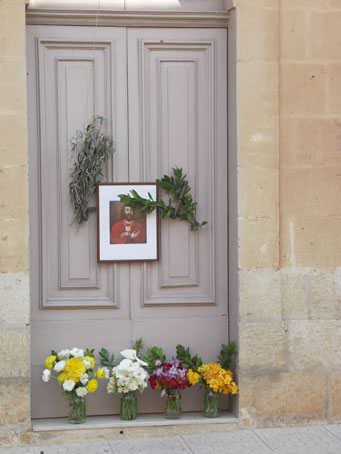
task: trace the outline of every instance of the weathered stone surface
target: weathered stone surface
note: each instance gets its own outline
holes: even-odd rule
[[[11,217],[7,217],[0,220],[0,272],[5,272],[12,271],[19,272],[28,270],[28,219],[16,219]]]
[[[339,266],[340,262],[341,238],[339,234],[341,227],[341,217],[332,215],[327,217],[297,217],[290,219],[282,219],[281,226],[281,262],[282,266],[329,268]]]
[[[239,212],[242,217],[267,217],[276,218],[278,207],[278,169],[262,169],[258,167],[252,168],[246,167],[248,168],[241,167],[239,171],[240,192],[239,197]],[[269,192],[269,187],[273,188],[273,190]]]
[[[335,372],[331,374],[331,375],[329,383],[330,383],[330,408],[331,414],[330,416],[335,419],[341,419],[341,372]]]
[[[30,395],[29,384],[17,384],[16,382],[4,384],[0,382],[0,425],[7,425],[22,422],[26,420],[30,420]]]
[[[304,319],[308,317],[308,304],[309,282],[310,273],[303,270],[294,270],[286,269],[281,271],[281,291],[282,315],[284,319]]]
[[[241,17],[240,24],[238,28],[238,38],[239,42],[238,57],[243,60],[252,59],[272,60],[278,58],[278,18],[279,20],[278,11],[274,10],[256,9],[245,8],[241,6],[238,13]]]
[[[29,277],[28,273],[13,273],[0,273],[0,323],[16,325],[20,324],[24,325],[29,323],[30,319],[30,300]]]
[[[305,36],[307,33],[307,27],[308,21],[306,11],[282,11],[280,17],[280,33],[281,37],[280,41],[281,51],[281,59],[304,59],[307,51]]]
[[[341,205],[341,181],[340,177],[341,171],[341,166],[333,166],[315,167],[305,168],[298,168],[283,169],[281,173],[281,181],[283,189],[283,194],[281,200],[281,206],[283,210],[290,219],[299,213],[300,216],[321,216],[338,215],[338,205]],[[315,185],[318,180],[319,184]]]
[[[312,12],[309,16],[310,26],[309,28],[310,32],[308,35],[309,51],[309,55],[312,59],[321,60],[340,60],[340,54],[338,51],[341,45],[341,30],[340,26],[341,16],[341,12],[331,11],[333,12],[324,11],[322,12]]]
[[[285,323],[276,321],[271,322],[241,323],[240,329],[239,361],[241,373],[254,369],[266,369],[277,370],[283,368],[286,363],[286,327]]]
[[[281,149],[286,151],[281,154],[281,163],[283,167],[304,168],[311,166],[332,166],[340,164],[340,148],[341,126],[341,115],[340,119],[319,117],[318,118],[286,117],[281,117]]]
[[[1,361],[0,378],[29,377],[30,375],[30,343],[29,328],[24,328],[20,329],[2,329],[0,332],[0,355]]]
[[[324,374],[316,371],[307,373],[283,373],[254,376],[255,375],[247,376],[245,375],[240,377],[240,405],[242,418],[241,425],[252,425],[256,421],[260,422],[269,420],[275,423],[302,421],[308,421],[316,419],[323,419],[326,414],[326,410],[325,406],[327,389],[325,385],[326,379]]]
[[[327,70],[328,86],[328,91],[329,109],[328,109],[330,113],[339,115],[341,112],[341,96],[339,88],[341,81],[341,64],[340,63],[329,66]]]
[[[338,318],[339,314],[339,304],[337,300],[336,289],[335,274],[330,271],[316,271],[311,274],[310,297],[309,301],[311,318],[322,319],[328,318],[333,319]]]
[[[266,218],[246,219],[239,219],[239,264],[241,268],[274,268],[278,266],[278,256],[279,252],[278,247],[278,220],[276,219],[265,217]]]
[[[326,82],[326,73],[324,65],[313,64],[291,63],[286,62],[281,64],[281,109],[283,114],[306,113],[322,113],[327,111]]]
[[[281,317],[280,273],[278,271],[271,269],[265,269],[261,270],[257,270],[241,271],[239,274],[240,281],[239,285],[240,293],[240,315],[241,319],[251,320],[266,319],[280,319]]]
[[[337,368],[341,367],[340,347],[341,337],[341,322],[336,320],[301,320],[297,321],[290,321],[288,325],[289,343],[289,366],[293,369],[300,370],[304,369]]]

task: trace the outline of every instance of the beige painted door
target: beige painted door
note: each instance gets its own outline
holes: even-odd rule
[[[206,359],[214,359],[218,348],[228,337],[227,274],[227,197],[226,30],[211,29],[141,29],[29,26],[28,31],[28,57],[30,160],[32,315],[32,413],[34,418],[62,416],[66,414],[66,405],[55,383],[44,384],[40,378],[43,359],[51,348],[58,349],[76,346],[105,347],[116,352],[131,345],[133,339],[142,337],[148,345],[161,344],[170,355],[178,342],[191,346]],[[81,228],[71,225],[72,213],[68,195],[68,175],[70,167],[70,139],[76,131],[84,126],[93,114],[103,114],[108,120],[106,126],[117,142],[117,153],[107,169],[107,181],[153,181],[159,176],[170,171],[172,166],[182,166],[188,174],[194,195],[198,202],[198,219],[208,221],[208,226],[200,232],[193,234],[185,223],[161,221],[161,259],[159,263],[137,264],[96,264],[96,211],[91,212],[90,220]],[[103,390],[89,397],[88,414],[109,414],[118,412],[118,399],[108,398]],[[158,394],[148,391],[140,398],[140,411],[145,412],[162,412],[162,403]],[[185,410],[194,410],[200,407],[198,391],[192,390],[185,393]]]

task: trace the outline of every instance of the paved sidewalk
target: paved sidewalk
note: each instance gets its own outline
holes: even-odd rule
[[[263,429],[205,433],[158,438],[138,438],[121,440],[107,439],[100,442],[77,444],[12,448],[0,448],[0,454],[115,454],[241,454],[341,454],[341,424],[316,426],[292,428]]]

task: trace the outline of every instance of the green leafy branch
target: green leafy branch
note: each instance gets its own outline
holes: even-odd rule
[[[194,371],[197,371],[198,369],[202,364],[202,360],[198,355],[192,356],[191,355],[189,347],[186,348],[179,344],[179,345],[176,346],[176,355],[177,359]]]
[[[84,131],[77,131],[75,136],[71,141],[72,158],[74,162],[70,177],[71,180],[69,184],[70,197],[74,212],[74,217],[73,222],[80,224],[88,220],[89,212],[88,205],[91,198],[95,192],[97,185],[103,178],[104,163],[112,156],[115,151],[115,147],[111,136],[100,131],[104,121],[104,118],[100,116],[94,116],[91,122]]]
[[[114,354],[112,354],[110,355],[107,349],[103,348],[99,351],[99,353],[101,365],[106,367],[113,368],[114,366]]]
[[[149,214],[157,209],[162,219],[166,218],[173,219],[178,218],[189,223],[192,231],[196,231],[206,225],[207,221],[198,222],[196,218],[196,212],[197,202],[194,201],[191,193],[191,189],[188,182],[186,173],[184,176],[182,168],[175,167],[171,176],[165,175],[156,181],[161,189],[170,195],[167,204],[161,198],[153,199],[150,193],[148,193],[148,198],[141,197],[136,190],[131,190],[129,194],[123,194],[119,195],[120,201],[126,206],[141,210],[144,213]]]
[[[147,370],[149,374],[151,374],[157,369],[158,365],[166,361],[166,356],[162,348],[160,347],[155,346],[150,348],[149,348],[146,353],[143,357],[143,361],[145,361],[148,365]]]
[[[237,353],[237,344],[233,341],[232,341],[227,344],[222,344],[221,346],[220,355],[218,356],[218,360],[221,365],[224,369],[231,369],[233,364],[233,362]]]

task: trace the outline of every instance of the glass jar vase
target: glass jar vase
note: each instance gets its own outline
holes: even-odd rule
[[[121,420],[135,420],[137,416],[137,399],[136,392],[130,392],[122,394],[120,401],[120,416]]]
[[[69,404],[69,415],[68,419],[69,423],[74,424],[80,424],[85,422],[86,420],[86,402],[84,397],[80,397],[78,396],[74,393],[70,393],[68,396]]]
[[[219,413],[219,406],[220,394],[212,391],[210,388],[206,387],[205,389],[204,396],[204,408],[203,413],[205,417],[214,418],[218,417]]]
[[[179,390],[168,390],[166,395],[165,408],[165,418],[170,419],[177,419],[181,418],[182,406],[181,394]]]

